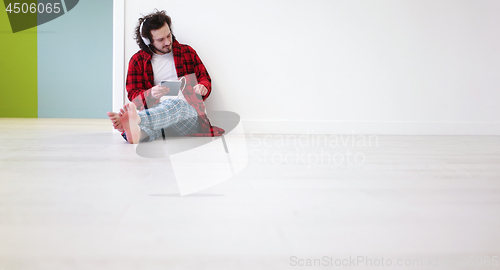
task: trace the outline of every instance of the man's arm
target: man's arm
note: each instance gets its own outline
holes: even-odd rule
[[[203,63],[199,57],[195,50],[190,47],[194,67],[196,76],[198,81],[198,84],[204,86],[205,90],[204,88],[199,86],[195,86],[195,91],[202,96],[203,100],[205,100],[210,95],[211,91],[211,78]]]
[[[130,59],[126,82],[126,87],[128,94],[128,99],[135,104],[138,110],[154,107],[159,101],[159,99],[156,99],[153,95],[153,87],[148,89],[148,85],[152,83],[148,83],[149,78],[145,75],[149,72],[144,70],[146,60],[142,57],[137,54]]]

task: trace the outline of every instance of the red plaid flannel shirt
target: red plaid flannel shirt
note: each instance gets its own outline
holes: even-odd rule
[[[209,92],[203,97],[195,93],[193,88],[196,83],[187,81],[183,94],[187,101],[198,113],[198,117],[201,133],[190,134],[189,136],[219,136],[223,134],[225,130],[211,125],[209,120],[205,113],[205,106],[203,102],[211,93],[211,79],[204,65],[194,49],[187,45],[181,44],[174,38],[173,45],[173,52],[175,65],[178,77],[180,78],[186,75],[195,74],[198,84],[204,85]],[[154,85],[154,76],[151,62],[152,54],[141,50],[132,56],[129,65],[126,83],[126,87],[128,94],[128,99],[134,103],[140,111],[158,105],[159,101],[152,96],[151,89]]]

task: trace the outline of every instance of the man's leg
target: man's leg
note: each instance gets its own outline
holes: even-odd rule
[[[156,107],[138,112],[137,112],[135,104],[131,103],[125,105],[120,111],[120,113],[108,112],[108,116],[112,122],[114,128],[122,132],[125,131],[127,141],[134,144],[143,141],[152,141],[162,135],[161,129],[171,128],[179,135],[184,136],[198,131],[198,116],[196,110],[186,102],[182,100],[168,100],[161,103]]]
[[[200,132],[199,129],[199,125],[198,114],[196,110],[191,106],[189,104],[185,103],[186,106],[181,106],[180,110],[180,114],[183,119],[177,122],[172,125],[172,129],[177,135],[184,136],[186,135]]]
[[[198,123],[196,110],[186,102],[182,100],[177,99],[173,100],[167,100],[162,102],[156,107],[138,112],[141,119],[140,125],[140,129],[144,131],[150,137],[146,141],[151,141],[161,136],[161,129],[172,127],[180,135],[186,135],[197,131]]]

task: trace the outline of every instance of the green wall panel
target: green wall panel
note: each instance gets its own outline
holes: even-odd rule
[[[36,118],[38,109],[37,90],[37,27],[13,34],[3,1],[0,1],[0,93],[0,117],[31,118]]]

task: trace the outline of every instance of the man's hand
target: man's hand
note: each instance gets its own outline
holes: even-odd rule
[[[195,93],[200,94],[198,95],[204,96],[208,93],[208,89],[203,85],[201,84],[196,84],[198,85],[194,86]]]
[[[163,96],[170,92],[170,89],[167,87],[162,86],[160,85],[156,85],[151,89],[151,93],[152,95],[155,99],[159,99]]]

